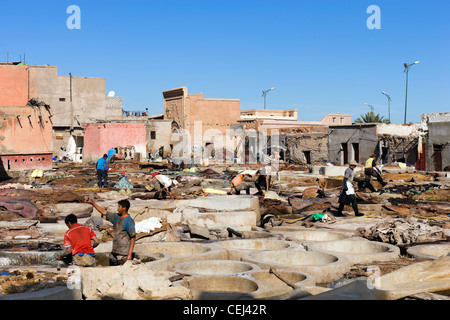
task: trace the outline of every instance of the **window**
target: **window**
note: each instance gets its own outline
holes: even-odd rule
[[[59,98],[60,103],[61,102],[63,102],[67,99],[63,98]]]
[[[150,135],[151,140],[155,140],[156,138],[156,131],[152,131],[151,130]]]

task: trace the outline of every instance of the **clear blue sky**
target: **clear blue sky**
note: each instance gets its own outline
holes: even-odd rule
[[[27,63],[57,65],[59,75],[68,75],[106,78],[106,93],[111,90],[123,98],[125,110],[143,110],[147,107],[152,115],[163,112],[162,91],[186,85],[190,94],[203,93],[206,98],[236,98],[241,100],[241,109],[263,108],[262,89],[276,88],[267,95],[267,109],[298,108],[299,120],[319,120],[327,113],[341,112],[352,115],[353,120],[370,110],[363,103],[371,104],[376,112],[388,118],[387,98],[380,93],[385,90],[391,97],[391,122],[403,124],[405,99],[405,77],[403,63],[419,60],[419,64],[412,67],[409,74],[407,122],[418,122],[422,113],[450,111],[450,1],[444,0],[178,0],[70,0],[11,1],[0,0],[0,61],[6,61],[7,51],[11,60],[19,60],[25,54]],[[65,12],[70,5],[78,5],[81,10],[81,30],[69,30],[65,22],[72,15]],[[381,29],[368,29],[366,23],[372,14],[365,11],[371,5],[377,5],[381,11]]]

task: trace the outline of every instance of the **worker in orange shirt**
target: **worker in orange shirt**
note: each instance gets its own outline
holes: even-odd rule
[[[74,214],[69,214],[65,219],[65,223],[69,229],[64,236],[64,246],[66,249],[64,253],[57,256],[57,260],[61,260],[68,265],[72,260],[75,265],[84,267],[95,266],[96,264],[94,248],[99,244],[99,241],[92,229],[89,227],[78,223],[77,218]],[[92,238],[93,244],[91,241]]]
[[[240,195],[241,190],[246,190],[247,195],[250,195],[250,185],[244,182],[243,180],[245,176],[247,176],[251,177],[251,175],[246,173],[239,173],[232,179],[231,184],[231,189],[229,194],[233,194]]]

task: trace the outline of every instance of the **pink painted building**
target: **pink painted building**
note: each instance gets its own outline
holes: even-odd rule
[[[12,63],[0,63],[0,106],[25,106],[29,100],[28,93],[29,95],[28,74],[29,70],[27,65],[20,65]]]
[[[47,170],[52,169],[52,125],[49,111],[46,107],[16,106],[4,107],[0,105],[0,154],[1,162],[6,171],[14,171],[38,169]]]
[[[19,63],[0,63],[0,160],[1,170],[8,171],[14,171],[38,169],[48,170],[52,168],[52,156],[53,152],[52,135],[52,127],[51,110],[49,106],[27,106],[30,99],[29,94],[29,66]]]
[[[82,125],[85,130],[84,135],[83,162],[97,161],[100,158],[105,154],[107,154],[109,149],[114,148],[123,148],[128,150],[132,150],[134,154],[139,153],[143,158],[146,154],[147,135],[145,123],[126,123],[122,122],[118,123],[113,122],[111,123],[99,123]]]

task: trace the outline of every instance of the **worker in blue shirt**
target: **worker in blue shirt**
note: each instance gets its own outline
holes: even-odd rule
[[[98,187],[101,188],[107,185],[108,175],[108,161],[107,163],[108,155],[104,153],[103,157],[98,160],[96,165],[98,181]]]
[[[112,149],[108,150],[108,161],[112,160],[111,159],[117,152],[114,148],[110,148]]]

